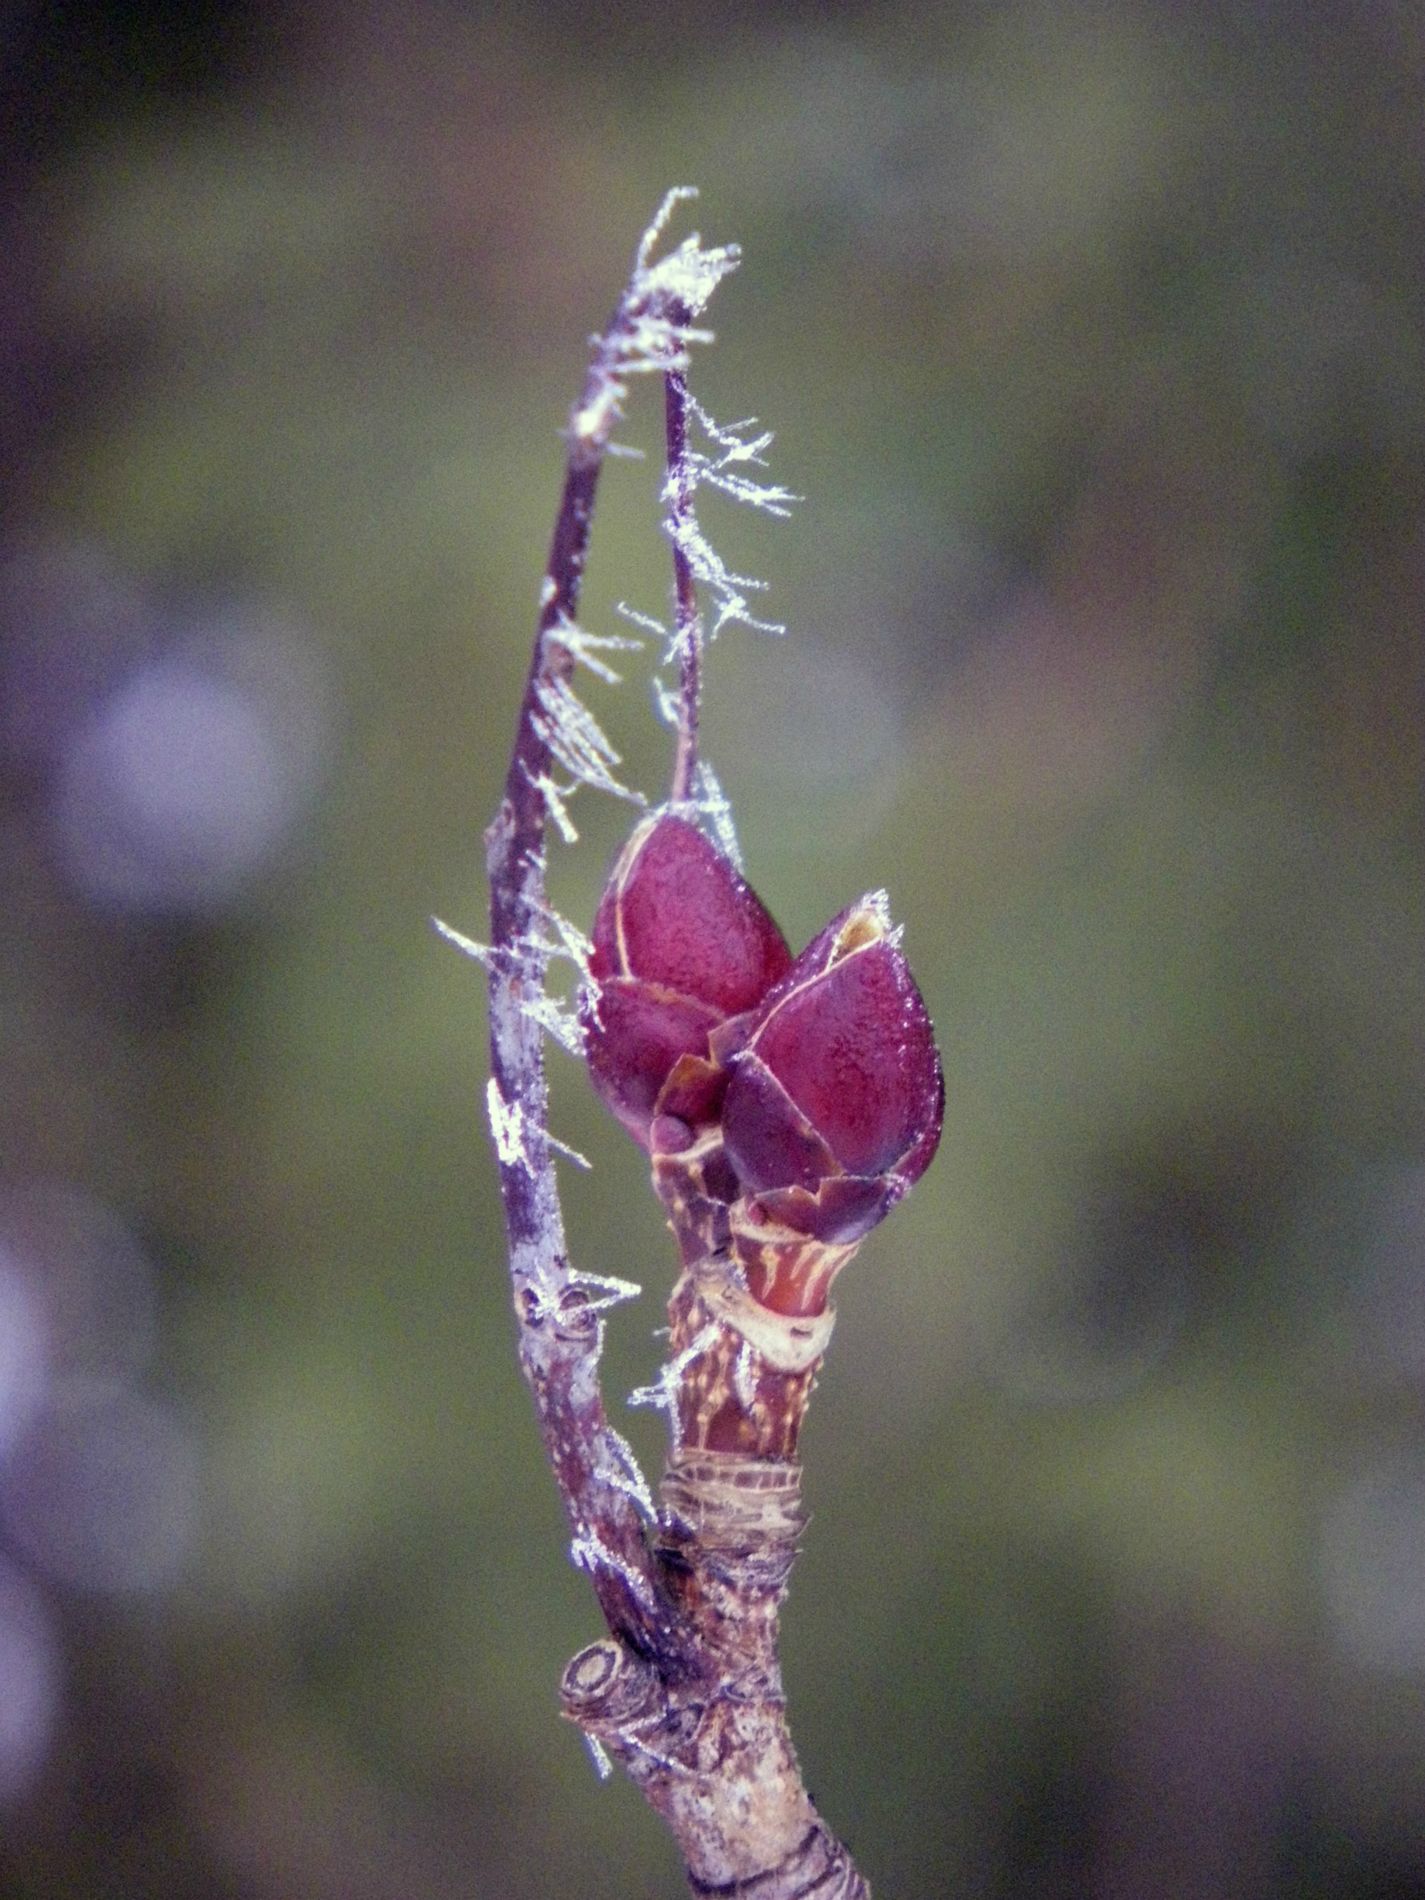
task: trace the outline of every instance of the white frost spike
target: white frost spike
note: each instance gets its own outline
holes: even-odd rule
[[[598,677],[611,684],[621,683],[621,676],[597,655],[602,651],[635,651],[643,649],[644,641],[625,635],[595,635],[564,615],[545,635],[546,642],[552,639],[569,651],[576,661]]]
[[[536,916],[551,929],[553,934],[530,932],[520,939],[520,945],[547,958],[563,958],[573,963],[583,979],[590,979],[589,960],[592,953],[592,943],[580,929],[545,902],[534,907]]]
[[[439,934],[456,948],[488,969],[491,965],[494,953],[491,947],[470,938],[438,918],[432,916],[431,923]]]
[[[691,187],[670,190],[638,245],[631,279],[620,308],[618,324],[608,340],[597,336],[590,339],[596,350],[611,348],[586,400],[573,413],[570,428],[575,439],[602,442],[611,453],[619,450],[608,441],[627,392],[624,378],[633,374],[654,374],[687,366],[690,345],[711,340],[711,334],[686,320],[701,313],[719,282],[741,261],[736,245],[704,249],[696,232],[656,262],[652,254],[676,206],[696,194]],[[674,310],[683,320],[673,321]]]
[[[657,262],[640,264],[638,290],[649,296],[664,296],[684,306],[690,315],[696,318],[706,306],[720,282],[741,264],[740,246],[728,245],[704,249],[695,231]]]
[[[577,438],[591,441],[603,437],[606,441],[608,432],[622,413],[620,403],[626,392],[624,386],[615,376],[600,378],[589,401],[576,408],[571,419],[570,433]],[[597,344],[602,340],[595,336],[590,341]]]
[[[613,1772],[613,1765],[609,1754],[597,1738],[587,1732],[581,1730],[582,1738],[593,1762],[597,1775],[601,1781],[607,1781]]]
[[[567,955],[586,972],[593,946],[589,937],[576,925],[549,906],[545,906],[541,913],[554,928],[559,938],[562,952]]]
[[[712,331],[670,321],[664,314],[645,311],[636,314],[625,344],[626,354],[620,356],[620,370],[626,374],[662,374],[687,367],[690,360],[688,346],[694,343],[710,343],[715,339]]]
[[[632,1408],[646,1407],[657,1410],[669,1409],[671,1401],[670,1394],[661,1378],[652,1384],[635,1388],[629,1393],[627,1403]]]
[[[571,1275],[569,1283],[572,1288],[593,1290],[599,1297],[587,1301],[584,1311],[597,1311],[610,1309],[618,1305],[641,1297],[643,1288],[639,1284],[614,1276],[606,1276],[580,1271]]]
[[[592,762],[595,769],[622,761],[593,715],[564,681],[556,677],[543,677],[537,684],[536,695],[544,716],[539,722],[540,729],[568,770],[578,772]]]
[[[613,1428],[606,1425],[604,1429],[606,1438],[614,1454],[613,1466],[605,1469],[603,1474],[612,1487],[630,1497],[650,1523],[656,1522],[657,1514],[652,1494],[631,1446],[625,1438]]]
[[[688,1778],[692,1772],[687,1766],[668,1755],[653,1748],[640,1739],[634,1728],[626,1726],[623,1732],[625,1741],[636,1751],[666,1775],[672,1777]]]
[[[592,1171],[592,1162],[578,1150],[556,1137],[551,1133],[547,1133],[546,1138],[550,1146],[585,1171]]]
[[[487,1110],[498,1161],[503,1166],[519,1165],[529,1172],[530,1165],[524,1144],[524,1117],[520,1103],[506,1103],[496,1080],[492,1075],[487,1084]]]
[[[586,1528],[575,1535],[570,1546],[570,1557],[575,1566],[591,1572],[602,1567],[622,1577],[635,1597],[647,1611],[656,1612],[658,1606],[647,1579],[634,1567],[609,1548],[594,1530]]]
[[[662,645],[667,645],[672,637],[664,623],[653,616],[635,610],[625,602],[616,603],[615,611],[631,624],[639,627],[652,636]]]
[[[549,818],[557,828],[566,845],[578,842],[579,834],[567,810],[567,800],[576,788],[571,786],[560,786],[547,774],[532,774],[526,766],[525,775],[529,783],[541,796]]]
[[[763,452],[775,438],[770,430],[749,441],[741,433],[757,426],[757,417],[749,417],[727,424],[719,424],[690,391],[687,398],[689,408],[708,438],[724,451],[724,461],[748,461],[765,466]]]
[[[531,723],[554,757],[577,780],[641,806],[647,804],[643,796],[614,778],[608,767],[622,762],[591,712],[562,680],[548,678],[541,680],[536,690],[541,711],[532,715]]]
[[[739,1402],[745,1411],[752,1412],[756,1397],[756,1377],[750,1343],[744,1341],[738,1352],[734,1366],[734,1385]]]
[[[679,726],[681,713],[680,701],[676,693],[662,681],[655,676],[652,682],[652,686],[655,708],[659,716],[666,725],[675,729]]]
[[[694,783],[694,804],[707,823],[719,848],[740,873],[745,869],[736,833],[731,805],[712,767],[704,760],[699,760]]]
[[[686,558],[695,577],[712,592],[717,603],[717,612],[708,636],[712,639],[729,621],[741,622],[753,630],[773,634],[785,633],[784,625],[760,620],[750,613],[745,590],[761,591],[768,584],[753,577],[734,573],[710,545],[695,519],[669,517],[664,524],[665,529]]]
[[[585,1057],[584,1030],[576,1015],[555,998],[547,995],[530,996],[526,994],[519,1003],[520,1012],[526,1019],[536,1024],[568,1053],[581,1060]]]
[[[653,250],[679,204],[697,199],[700,194],[697,186],[679,186],[669,188],[639,242],[635,257],[635,271],[641,273],[648,268]]]
[[[783,487],[755,482],[744,476],[730,472],[720,463],[708,463],[695,475],[698,481],[704,481],[736,500],[779,518],[789,518],[792,504],[800,498]]]
[[[689,409],[710,441],[722,452],[716,459],[696,453],[689,458],[694,487],[706,482],[742,502],[784,519],[790,515],[792,505],[801,497],[778,485],[759,482],[738,471],[741,464],[766,467],[764,452],[775,438],[769,430],[749,439],[740,432],[756,427],[756,418],[748,418],[734,424],[720,426],[690,393],[688,397]],[[672,479],[664,497],[671,500]]]
[[[672,1449],[675,1455],[681,1448],[678,1426],[677,1398],[683,1374],[688,1366],[717,1342],[720,1329],[717,1322],[711,1320],[683,1351],[663,1366],[655,1383],[633,1390],[627,1401],[631,1407],[645,1406],[667,1412],[671,1422]]]

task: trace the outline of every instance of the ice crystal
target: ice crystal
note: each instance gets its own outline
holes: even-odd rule
[[[637,1730],[651,1722],[656,1726],[662,1719],[662,1711],[658,1710],[653,1717],[645,1717],[640,1724],[625,1724],[621,1735],[626,1744],[668,1776],[687,1778],[691,1772],[686,1765],[666,1753],[655,1749],[641,1739]]]
[[[635,610],[623,601],[616,603],[615,611],[632,624],[640,627],[652,635],[662,644],[666,645],[670,638],[669,631],[663,622],[652,616]]]
[[[731,805],[712,767],[705,758],[699,760],[694,779],[694,806],[712,833],[714,841],[740,873],[744,867],[734,823]]]
[[[612,1461],[600,1464],[600,1473],[614,1489],[631,1498],[649,1523],[656,1522],[657,1514],[652,1494],[629,1442],[611,1426],[605,1425],[604,1437],[613,1455]]]
[[[584,1310],[594,1312],[602,1311],[641,1297],[642,1288],[639,1284],[617,1277],[578,1271],[571,1276],[569,1283],[572,1288],[592,1292],[596,1297],[585,1301]]]
[[[719,425],[690,392],[687,398],[689,410],[709,440],[721,453],[715,458],[695,451],[687,458],[694,488],[707,482],[740,502],[785,519],[800,496],[779,485],[760,482],[741,472],[743,466],[766,467],[764,452],[775,439],[770,430],[749,439],[742,432],[757,427],[755,416],[730,425]]]
[[[627,376],[662,373],[687,366],[690,345],[711,340],[711,333],[693,325],[721,280],[740,263],[740,254],[736,245],[704,248],[696,232],[656,261],[652,254],[677,204],[697,195],[691,187],[670,190],[639,244],[629,285],[607,337],[595,337],[595,371],[571,419],[570,434],[575,440],[611,446],[609,439],[614,425],[622,415]]]
[[[535,914],[539,922],[548,928],[530,932],[518,940],[521,947],[531,950],[544,959],[568,959],[586,981],[590,975],[589,960],[592,953],[592,945],[586,933],[544,901],[536,907]]]
[[[469,937],[436,917],[432,917],[431,922],[436,931],[463,954],[472,958],[488,970],[496,959],[492,947]]]
[[[666,1412],[669,1417],[673,1451],[675,1455],[681,1448],[678,1413],[679,1390],[684,1372],[701,1355],[711,1349],[718,1339],[720,1329],[717,1322],[709,1321],[684,1350],[665,1363],[654,1383],[630,1392],[627,1403],[632,1407],[648,1407]]]
[[[602,651],[637,651],[643,649],[644,641],[628,635],[595,635],[564,614],[544,636],[546,644],[552,639],[565,649],[592,674],[611,684],[621,683],[621,676],[599,656]]]
[[[531,724],[556,761],[578,781],[640,805],[647,803],[643,796],[615,779],[609,768],[622,760],[590,711],[563,680],[548,676],[541,678],[534,691],[540,710],[531,714]]]
[[[580,1730],[582,1738],[593,1762],[597,1775],[602,1782],[608,1780],[613,1771],[613,1764],[607,1751],[598,1739],[585,1730]]]
[[[592,1171],[592,1164],[582,1152],[548,1132],[546,1137],[550,1146],[584,1171]]]
[[[649,1612],[656,1612],[658,1606],[653,1592],[645,1575],[608,1546],[593,1528],[585,1526],[571,1539],[570,1558],[574,1565],[591,1573],[599,1569],[605,1569],[621,1577],[642,1607]]]
[[[525,766],[525,778],[541,798],[549,819],[555,826],[566,844],[577,843],[579,834],[568,813],[567,801],[578,787],[572,785],[562,786],[546,773],[532,773]]]
[[[536,1025],[570,1055],[581,1060],[585,1057],[584,1029],[578,1017],[566,1003],[551,995],[526,993],[519,1001],[520,1014]]]
[[[757,1380],[752,1348],[749,1342],[744,1341],[738,1351],[734,1365],[734,1384],[738,1400],[744,1410],[750,1413],[755,1405]]]
[[[760,619],[751,613],[747,594],[766,589],[767,583],[751,576],[737,574],[729,568],[707,539],[694,515],[687,513],[666,517],[664,527],[686,559],[694,577],[710,591],[716,604],[716,612],[708,635],[713,639],[728,623],[739,622],[753,630],[773,634],[785,633],[785,625]],[[674,649],[684,636],[680,629],[674,636]]]
[[[740,246],[729,245],[703,250],[698,232],[692,233],[674,250],[655,263],[651,255],[678,204],[697,199],[697,187],[682,186],[669,189],[640,241],[636,254],[633,289],[647,297],[662,296],[684,307],[691,317],[700,315],[720,282],[740,263]]]
[[[492,1075],[487,1084],[487,1110],[498,1161],[505,1166],[518,1165],[529,1171],[530,1165],[524,1142],[524,1113],[519,1102],[506,1102],[496,1079]]]

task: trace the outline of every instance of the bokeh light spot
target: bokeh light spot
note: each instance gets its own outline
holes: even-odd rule
[[[0,1801],[14,1799],[26,1790],[43,1761],[54,1723],[59,1690],[60,1662],[53,1620],[37,1590],[10,1564],[0,1557]]]
[[[0,1476],[0,1526],[37,1567],[59,1580],[102,1593],[142,1593],[166,1589],[178,1580],[194,1540],[198,1503],[198,1465],[195,1445],[181,1423],[163,1405],[127,1394],[116,1399],[51,1408],[23,1437]]]

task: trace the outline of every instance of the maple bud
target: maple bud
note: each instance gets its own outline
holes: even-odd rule
[[[818,935],[765,997],[748,1025],[737,1026],[740,1048],[720,1050],[732,1071],[722,1106],[721,1122],[726,1154],[738,1178],[740,1195],[731,1212],[733,1246],[754,1297],[773,1310],[801,1314],[821,1311],[832,1279],[865,1235],[925,1171],[938,1145],[943,1115],[944,1082],[929,1017],[889,919],[884,895],[874,893],[844,911]]]
[[[642,821],[619,854],[596,915],[589,966],[591,980],[581,1003],[588,1065],[596,1091],[644,1148],[675,1150],[691,1141],[693,1130],[716,1117],[727,1075],[710,1053],[709,1035],[756,1006],[791,964],[790,952],[776,924],[730,860],[690,822],[667,813]]]

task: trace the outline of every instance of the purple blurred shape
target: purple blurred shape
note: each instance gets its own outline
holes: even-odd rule
[[[1358,1666],[1418,1679],[1425,1675],[1425,1444],[1418,1440],[1410,1444],[1380,1445],[1356,1473],[1336,1488],[1328,1503],[1322,1528],[1318,1560],[1322,1591],[1338,1645]]]
[[[193,640],[134,674],[101,702],[74,736],[61,761],[52,810],[59,845],[77,889],[100,907],[160,915],[210,914],[231,907],[267,871],[308,807],[319,774],[325,739],[324,694],[314,658],[289,632],[240,624]]]
[[[95,549],[61,540],[39,537],[17,542],[0,559],[0,759],[13,769],[44,773],[56,763],[77,728],[122,675],[154,644],[155,631],[138,592]]]
[[[0,1459],[43,1404],[48,1375],[48,1336],[40,1301],[21,1262],[13,1257],[0,1232]]]
[[[24,1793],[42,1765],[54,1725],[59,1691],[60,1661],[53,1619],[40,1595],[22,1574],[0,1557],[0,1801],[13,1800]]]
[[[123,1387],[144,1370],[152,1354],[156,1324],[156,1292],[152,1267],[120,1218],[98,1199],[66,1183],[40,1180],[17,1184],[0,1194],[0,1316],[15,1314],[18,1342],[28,1341],[31,1378],[38,1376],[40,1395],[52,1388],[89,1392]],[[0,1447],[3,1443],[7,1368],[11,1366],[4,1317],[0,1317]]]
[[[139,1395],[125,1394],[103,1400],[51,1406],[15,1447],[0,1476],[0,1522],[9,1541],[37,1567],[62,1582],[107,1594],[150,1593],[171,1587],[180,1576],[194,1542],[199,1496],[197,1449],[188,1432],[166,1407]]]

